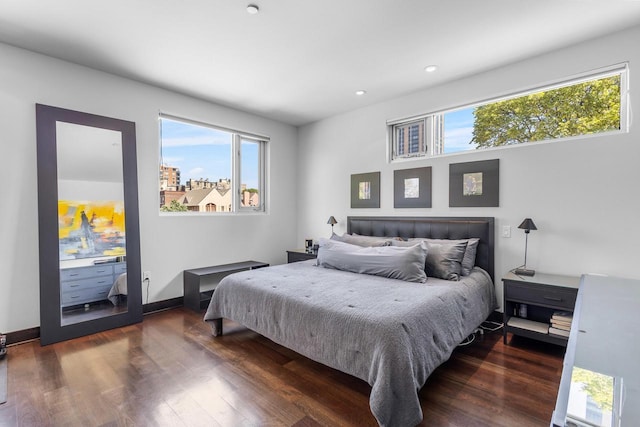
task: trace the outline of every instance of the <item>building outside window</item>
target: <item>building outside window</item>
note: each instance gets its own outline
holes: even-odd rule
[[[160,178],[160,211],[165,212],[217,213],[260,212],[265,211],[266,189],[266,149],[269,138],[166,115],[160,115],[160,147],[161,157],[159,166]]]
[[[424,140],[425,120],[420,120],[407,123],[403,123],[393,128],[394,140],[395,138],[394,151],[395,155],[399,157],[407,157],[418,156],[426,154]]]

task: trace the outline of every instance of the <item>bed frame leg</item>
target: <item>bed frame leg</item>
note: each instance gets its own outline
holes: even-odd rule
[[[213,319],[212,324],[212,328],[214,338],[215,337],[224,335],[223,334],[223,319],[221,318],[216,318],[218,319]]]

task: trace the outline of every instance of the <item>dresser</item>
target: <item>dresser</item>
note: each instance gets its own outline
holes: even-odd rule
[[[638,366],[640,343],[637,338],[640,322],[638,311],[640,304],[640,280],[628,279],[597,275],[584,275],[578,293],[571,332],[569,337],[556,404],[551,423],[554,427],[574,425],[635,427],[640,425],[640,370]],[[602,405],[605,396],[610,399],[608,405]],[[573,378],[577,367],[581,377]],[[579,423],[586,418],[590,423]]]
[[[116,278],[121,274],[126,272],[126,262],[108,263],[88,266],[68,268],[64,268],[60,270],[61,291],[61,307],[67,307],[99,301],[108,299],[106,298]]]

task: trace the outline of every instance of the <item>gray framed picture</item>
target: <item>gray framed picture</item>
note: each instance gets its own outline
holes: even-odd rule
[[[492,160],[480,161],[452,164],[449,165],[449,207],[499,207],[499,159]]]
[[[351,177],[351,208],[380,208],[380,172],[370,172],[372,173],[352,174]]]
[[[424,167],[422,168],[417,168],[398,170],[394,170],[394,208],[432,208],[431,188],[432,172],[432,167]]]

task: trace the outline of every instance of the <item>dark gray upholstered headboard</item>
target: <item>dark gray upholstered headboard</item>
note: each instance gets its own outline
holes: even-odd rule
[[[475,263],[489,273],[494,280],[494,217],[372,217],[348,216],[347,221],[347,233],[371,236],[396,237],[408,238],[415,237],[421,237],[439,239],[460,239],[476,237],[480,239]]]

